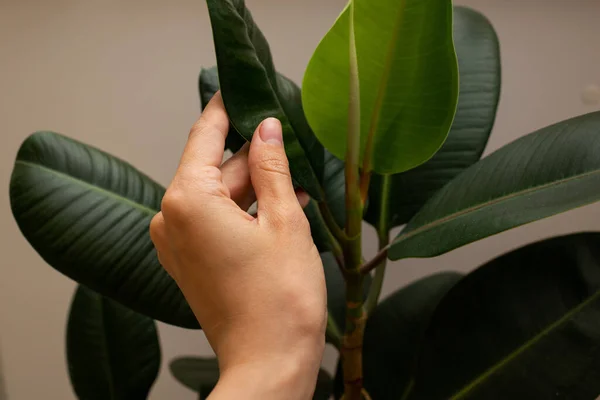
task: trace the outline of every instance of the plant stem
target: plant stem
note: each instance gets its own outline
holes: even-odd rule
[[[342,335],[338,326],[331,314],[328,314],[327,324],[326,331],[326,337],[327,341],[333,345],[339,350],[341,349],[342,345]]]
[[[369,316],[378,303],[381,292],[382,285],[384,280],[387,261],[387,250],[389,242],[389,230],[388,226],[389,212],[389,203],[392,180],[391,175],[383,175],[382,182],[378,222],[377,227],[379,253],[368,263],[361,268],[361,272],[368,273],[371,269],[376,268],[375,275],[366,302],[367,312]]]
[[[360,189],[359,166],[360,144],[360,104],[358,66],[355,41],[354,26],[354,0],[350,5],[349,51],[350,61],[349,104],[347,146],[345,170],[346,186],[346,233],[347,239],[343,244],[344,257],[346,273],[346,325],[342,343],[341,355],[344,374],[344,400],[361,400],[362,382],[362,350],[364,330],[366,322],[366,315],[363,304],[363,283],[364,275],[360,273],[360,266],[362,261],[361,248],[361,234],[363,205]]]
[[[321,213],[322,217],[334,238],[341,242],[345,241],[347,238],[346,234],[339,226],[336,222],[326,201],[322,201],[317,204]]]
[[[385,233],[382,231],[378,233],[380,254],[382,255],[375,264],[376,266],[375,274],[369,292],[365,305],[367,315],[370,315],[377,305],[379,300],[384,279],[387,262],[387,250],[381,251],[387,247],[389,240],[389,235],[385,229]],[[361,273],[366,273],[365,266],[369,267],[368,263],[361,268]]]

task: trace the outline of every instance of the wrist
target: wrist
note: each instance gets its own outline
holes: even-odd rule
[[[243,398],[249,400],[307,400],[311,399],[314,390],[322,356],[322,347],[308,351],[291,351],[280,356],[271,356],[263,360],[236,364],[228,367],[221,372],[221,377],[209,400],[228,400],[234,398]]]

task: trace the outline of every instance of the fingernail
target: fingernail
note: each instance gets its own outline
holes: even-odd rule
[[[282,131],[281,124],[279,120],[275,118],[267,118],[261,123],[259,131],[260,136],[262,140],[266,143],[277,145],[282,145],[283,141],[282,136]]]

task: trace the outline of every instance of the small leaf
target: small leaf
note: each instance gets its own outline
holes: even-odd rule
[[[600,257],[598,233],[585,233],[559,237],[529,245],[502,256],[482,266],[461,280],[443,299],[436,310],[423,340],[411,391],[405,398],[412,400],[480,399],[485,400],[530,399],[595,399],[600,392],[598,373],[600,366]]]
[[[160,347],[156,327],[153,320],[137,313],[82,286],[78,286],[72,302],[67,327],[67,358],[71,383],[78,397],[87,400],[145,400],[158,374],[161,360]]]
[[[170,370],[175,379],[188,388],[200,394],[200,398],[207,398],[210,393],[216,385],[220,376],[217,358],[185,357],[173,359],[170,363]]]
[[[422,338],[437,305],[447,292],[462,278],[462,274],[454,272],[443,272],[420,279],[398,290],[382,301],[368,319],[364,337],[363,354],[363,363],[364,385],[367,391],[373,399],[383,400],[387,399],[400,400],[409,383]],[[336,392],[339,396],[343,390],[342,368],[339,368],[336,377]]]
[[[217,66],[207,69],[202,68],[199,79],[199,89],[201,105],[201,110],[203,110],[217,91],[219,90],[219,84]],[[236,130],[230,123],[229,131],[225,141],[225,148],[235,153],[240,150],[242,146],[247,142]]]
[[[165,189],[127,163],[95,148],[52,132],[37,132],[24,141],[18,152],[10,182],[10,199],[12,212],[22,234],[45,261],[59,272],[97,292],[149,317],[171,324],[188,328],[198,328],[198,323],[176,283],[159,264],[149,233],[149,225],[152,218],[159,210]]]
[[[538,220],[600,200],[600,113],[596,112],[575,117],[552,125],[523,137],[507,145],[468,168],[451,181],[424,205],[392,243],[388,256],[393,260],[409,257],[430,257],[439,255],[464,245],[527,223]]]
[[[361,159],[379,173],[396,173],[408,170],[428,160],[442,145],[449,131],[456,108],[458,92],[458,79],[457,64],[452,37],[452,6],[450,0],[423,1],[419,0],[383,0],[375,2],[367,0],[351,0],[355,7],[354,22],[360,91]],[[321,41],[307,66],[302,87],[304,109],[310,125],[325,148],[340,159],[345,159],[348,127],[348,103],[350,78],[349,49],[350,7],[346,7],[333,26]]]
[[[390,176],[390,180],[384,194],[384,177],[378,174],[373,174],[369,191],[369,204],[364,219],[376,228],[383,222],[382,230],[387,231],[392,228],[406,223],[422,206],[431,197],[449,181],[463,170],[479,160],[488,140],[495,118],[500,91],[501,74],[499,45],[495,30],[488,20],[483,15],[472,9],[456,6],[454,10],[454,41],[458,58],[460,77],[460,91],[457,111],[447,139],[443,146],[430,160],[414,169]],[[381,210],[382,196],[386,196],[387,209]]]
[[[276,74],[268,43],[254,21],[243,0],[207,0],[213,33],[217,61],[220,86],[225,106],[234,129],[249,141],[258,125],[267,117],[276,117],[282,124],[284,141],[292,175],[295,181],[317,200],[321,200],[321,191],[319,183],[323,173],[323,148],[316,140],[303,116],[302,103],[298,98],[300,93],[292,82]]]

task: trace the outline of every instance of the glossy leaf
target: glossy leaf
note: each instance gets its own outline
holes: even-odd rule
[[[390,176],[387,190],[383,188],[384,176],[373,174],[369,191],[369,205],[364,219],[377,228],[382,221],[382,230],[387,230],[406,223],[434,193],[463,170],[479,160],[484,150],[494,123],[500,91],[501,74],[499,44],[494,28],[483,15],[469,8],[457,6],[454,9],[454,40],[459,64],[460,86],[457,111],[447,139],[441,149],[427,162],[411,170]],[[387,207],[384,211],[381,206],[385,195]]]
[[[156,326],[152,319],[135,312],[84,287],[79,285],[72,301],[67,328],[67,358],[71,383],[79,399],[92,400],[145,400],[159,372],[161,356]]]
[[[216,385],[220,375],[219,370],[218,362],[216,358],[190,357],[182,357],[172,360],[169,365],[170,370],[175,379],[188,388],[199,393],[201,399],[207,398],[210,393]]]
[[[219,84],[217,67],[213,67],[206,69],[202,68],[199,79],[199,89],[201,110],[203,110],[214,95],[219,89]],[[228,149],[234,153],[240,150],[242,146],[247,142],[236,130],[230,123],[229,131],[225,141],[225,148]]]
[[[367,0],[353,0],[355,11],[354,22],[360,86],[361,158],[370,160],[373,170],[380,173],[398,173],[412,168],[426,161],[440,148],[448,133],[456,108],[458,92],[458,79],[457,64],[452,37],[452,8],[450,0],[437,0],[426,2],[419,0],[386,0],[374,2]],[[331,153],[343,160],[346,154],[346,137],[348,130],[349,63],[349,36],[350,8],[347,6],[317,47],[306,69],[302,87],[304,108],[308,120],[318,138]],[[373,140],[372,152],[365,154],[369,135]]]
[[[401,398],[409,383],[420,345],[421,339],[438,304],[445,294],[461,279],[463,275],[455,272],[442,272],[418,280],[396,291],[380,303],[368,320],[364,337],[363,356],[364,385],[371,398],[381,400],[389,399],[397,400]],[[342,371],[339,367],[336,377],[336,393],[338,399],[343,390]]]
[[[345,186],[344,163],[326,151],[325,155],[324,176],[322,186],[324,191],[326,204],[328,204],[335,222],[342,228],[345,224]],[[327,231],[327,226],[321,216],[318,204],[312,201],[304,210],[311,227],[311,232],[314,241],[320,252],[324,252],[332,250]]]
[[[207,0],[213,33],[217,61],[220,86],[225,106],[234,129],[242,135],[246,140],[250,140],[255,130],[262,120],[268,117],[278,118],[282,124],[285,148],[290,164],[290,170],[295,181],[317,200],[321,200],[322,195],[319,183],[323,173],[323,148],[317,141],[305,120],[299,90],[295,84],[287,79],[276,74],[268,43],[254,21],[243,0]]]
[[[432,257],[494,234],[600,200],[600,111],[575,117],[549,126],[512,142],[468,168],[450,182],[425,204],[393,242],[388,255],[392,260],[409,257]]]
[[[149,233],[149,225],[152,218],[159,210],[165,189],[127,163],[95,148],[52,132],[37,132],[29,137],[19,149],[10,181],[10,199],[12,212],[21,232],[37,252],[49,265],[70,278],[138,312],[167,323],[190,328],[198,328],[198,323],[177,285],[159,264]]]
[[[412,387],[405,398],[412,400],[480,399],[490,400],[523,399],[595,399],[600,392],[600,287],[600,233],[586,233],[565,236],[532,244],[502,256],[486,264],[464,278],[441,300],[424,337]]]
[[[206,399],[217,383],[220,375],[217,358],[187,357],[182,357],[171,361],[170,366],[171,372],[176,379],[186,387],[199,393],[199,399]],[[314,395],[312,400],[327,400],[332,392],[332,377],[322,368],[319,372]]]

